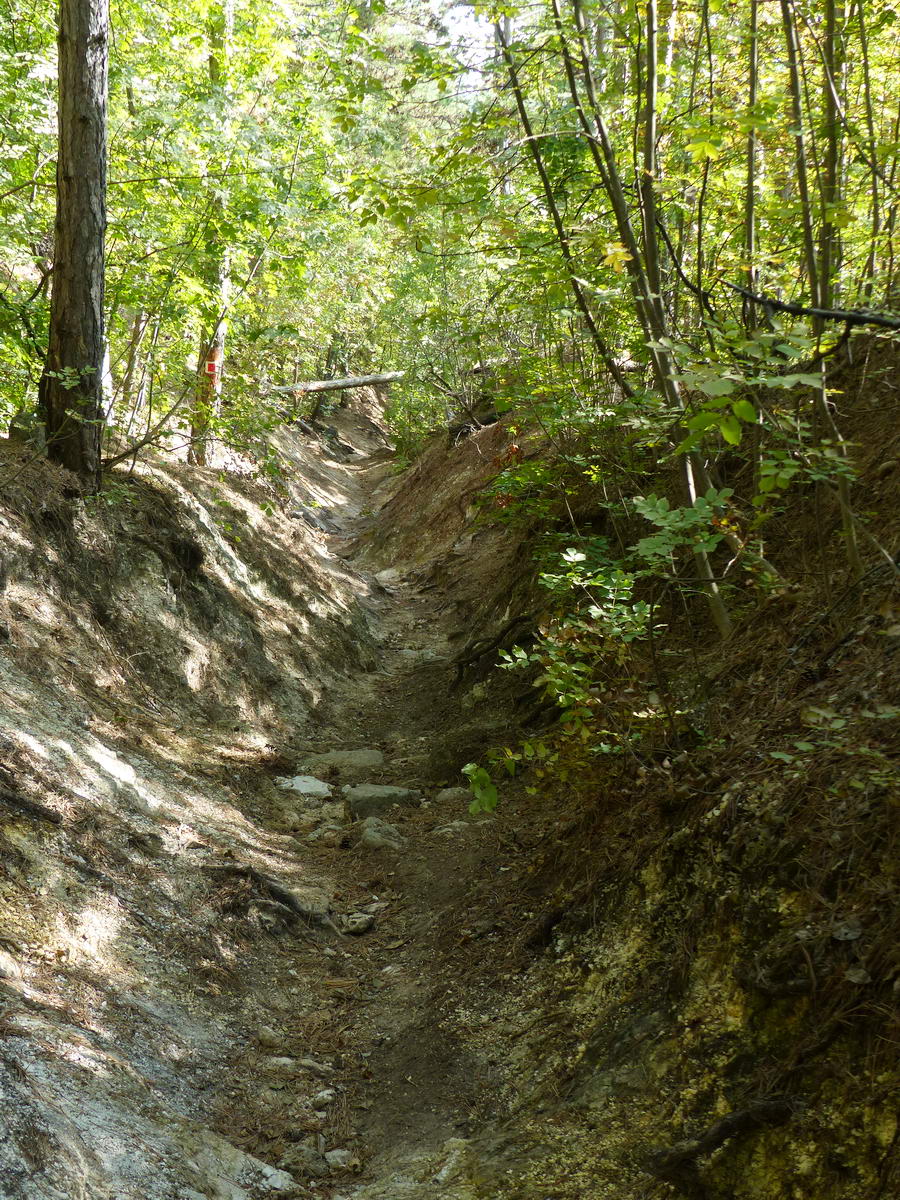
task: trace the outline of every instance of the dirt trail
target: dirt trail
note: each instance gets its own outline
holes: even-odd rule
[[[3,498],[9,545],[0,735],[0,1200],[264,1200],[268,1197],[452,1197],[479,1095],[490,1094],[494,1066],[458,1043],[444,1020],[453,926],[497,822],[470,818],[457,769],[493,719],[460,707],[450,656],[472,633],[432,574],[433,546],[404,530],[415,558],[379,560],[386,504],[401,486],[377,411],[351,407],[338,413],[329,445],[281,436],[292,504],[271,510],[257,483],[154,461],[114,483],[107,506],[93,513],[48,469]],[[313,775],[333,793],[322,801],[278,784],[297,775]],[[369,766],[322,762],[318,755],[365,749]],[[383,787],[407,788],[415,803],[383,809]],[[445,556],[449,525],[437,513],[431,532]],[[456,562],[471,573],[471,533]],[[343,788],[376,785],[361,799]]]
[[[378,669],[349,680],[330,697],[322,727],[304,748],[311,754],[373,747],[384,752],[384,765],[372,771],[349,771],[347,780],[420,790],[425,798],[421,807],[394,807],[382,815],[404,839],[399,849],[361,847],[353,824],[343,834],[326,830],[324,847],[314,851],[325,889],[344,902],[377,911],[375,927],[361,938],[347,938],[329,947],[330,986],[343,998],[340,1056],[346,1067],[346,1106],[341,1108],[341,1127],[354,1135],[365,1182],[339,1188],[339,1194],[367,1198],[450,1196],[451,1181],[464,1159],[478,1095],[491,1087],[491,1066],[476,1060],[442,1028],[437,996],[445,975],[439,945],[450,913],[457,911],[479,859],[486,820],[471,818],[460,790],[461,776],[447,777],[443,749],[454,726],[466,723],[453,688],[450,635],[466,632],[447,628],[446,595],[427,580],[428,564],[377,560],[355,574],[378,646]],[[336,571],[353,570],[359,534],[379,521],[376,511],[396,487],[384,450],[376,449],[363,459],[330,466],[334,489],[344,494],[328,513],[339,529],[322,541]],[[344,441],[367,448],[354,414],[344,414],[338,429]],[[318,772],[342,784],[340,768]]]
[[[464,499],[490,469],[497,433],[451,453],[444,474],[420,465],[399,479],[377,410],[361,398],[335,414],[335,431],[320,444],[285,430],[280,438],[291,502],[273,506],[258,482],[151,461],[111,482],[109,496],[93,510],[45,463],[2,496],[8,551],[2,609],[0,763],[0,1200],[265,1200],[269,1198],[497,1198],[503,1189],[471,1190],[472,1138],[500,1089],[489,1039],[467,1038],[485,1017],[481,1000],[455,987],[454,975],[473,938],[488,960],[499,936],[479,906],[467,911],[468,888],[507,869],[498,846],[505,819],[470,818],[458,771],[505,719],[457,691],[452,658],[504,599],[517,570],[502,558],[502,535],[472,533]]]

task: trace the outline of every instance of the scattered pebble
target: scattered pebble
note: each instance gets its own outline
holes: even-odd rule
[[[327,1064],[323,1064],[311,1058],[301,1058],[303,1059],[294,1060],[298,1066],[314,1074],[322,1076],[328,1075],[333,1073],[333,1068]]]
[[[276,779],[277,786],[282,790],[289,791],[310,799],[327,800],[332,796],[333,792],[332,786],[326,782],[309,775],[298,775],[293,777],[280,777]]]
[[[421,791],[388,785],[370,784],[346,785],[342,790],[352,815],[358,818],[377,814],[397,804],[407,807],[413,807],[419,805],[423,799]]]
[[[324,1157],[329,1167],[333,1170],[348,1170],[358,1165],[358,1161],[352,1151],[346,1149],[338,1148],[325,1153]]]
[[[289,1147],[280,1160],[281,1166],[293,1174],[316,1178],[323,1178],[329,1175],[331,1169],[323,1154],[307,1142],[303,1142]]]
[[[460,803],[468,805],[472,799],[472,793],[468,788],[462,787],[450,787],[440,790],[436,795],[435,800],[440,803]]]
[[[359,935],[363,934],[372,929],[375,923],[375,915],[368,913],[355,913],[346,917],[343,923],[343,931],[348,934]]]
[[[306,765],[313,772],[326,768],[334,768],[345,776],[363,775],[369,771],[379,771],[385,764],[384,754],[376,748],[363,748],[354,750],[333,750],[322,754],[318,754],[308,759]]]
[[[365,848],[375,850],[385,849],[400,850],[405,841],[396,826],[388,823],[375,816],[368,816],[361,823],[359,845]]]
[[[435,829],[436,834],[450,835],[468,832],[472,827],[470,823],[462,820],[457,820]]]

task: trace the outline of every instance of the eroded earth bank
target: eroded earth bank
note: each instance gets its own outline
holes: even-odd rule
[[[481,448],[434,482],[450,506],[430,527],[410,512],[399,553],[379,525],[378,510],[400,489],[374,397],[365,395],[338,416],[331,442],[285,433],[280,448],[290,466],[288,502],[239,477],[156,464],[117,477],[97,503],[85,504],[65,475],[7,453],[2,804],[2,1163],[3,1197],[182,1197],[446,1195],[468,1152],[468,1140],[510,1081],[489,1045],[465,1036],[497,1017],[473,995],[457,1010],[452,948],[477,937],[495,940],[491,916],[464,903],[474,877],[495,881],[517,851],[493,826],[470,818],[457,767],[506,720],[460,702],[451,655],[469,640],[473,621],[505,608],[515,583],[516,544],[467,529],[465,489],[478,489]]]
[[[413,469],[397,474],[375,396],[360,392],[317,439],[292,429],[279,434],[288,497],[241,475],[153,462],[113,475],[103,496],[85,502],[67,475],[9,445],[3,451],[2,771],[0,783],[0,1195],[11,1200],[261,1200],[269,1196],[432,1200],[685,1197],[879,1197],[894,1195],[893,1078],[886,1073],[881,1096],[847,1078],[861,1045],[844,1045],[805,1105],[792,1099],[821,1047],[802,1044],[786,1077],[776,1039],[803,1022],[805,963],[783,980],[746,961],[749,927],[777,940],[778,907],[790,904],[790,883],[760,874],[775,806],[712,771],[692,785],[722,800],[685,813],[658,802],[659,781],[643,766],[605,832],[512,783],[496,815],[471,817],[459,767],[536,718],[532,693],[478,669],[535,613],[527,534],[478,520],[474,501],[511,441],[501,422],[457,443],[436,442]],[[650,848],[634,795],[643,792],[670,827]],[[760,843],[733,845],[740,804],[758,806]],[[856,926],[847,925],[840,952],[857,950]]]

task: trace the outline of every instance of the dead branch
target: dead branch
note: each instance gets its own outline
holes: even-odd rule
[[[669,1148],[654,1151],[647,1161],[647,1169],[652,1175],[673,1185],[691,1200],[702,1200],[707,1194],[699,1172],[698,1159],[708,1156],[735,1136],[755,1131],[763,1127],[780,1125],[791,1117],[793,1110],[791,1103],[786,1098],[770,1098],[752,1102],[742,1109],[730,1113],[714,1123],[699,1137],[682,1141]]]
[[[348,377],[337,379],[300,382],[293,384],[268,388],[269,393],[293,393],[304,394],[347,389],[386,383],[401,379],[405,376],[404,370],[379,374]]]

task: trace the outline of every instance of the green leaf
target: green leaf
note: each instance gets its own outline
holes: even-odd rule
[[[729,444],[736,445],[740,443],[742,434],[740,422],[734,416],[725,416],[721,423],[720,428],[723,437]]]
[[[698,383],[698,389],[706,395],[712,397],[730,395],[735,391],[737,386],[736,381],[723,377],[721,378],[708,380]]]
[[[732,410],[735,416],[741,420],[748,423],[755,423],[757,419],[757,412],[753,404],[749,401],[744,399],[736,401],[732,404]]]

